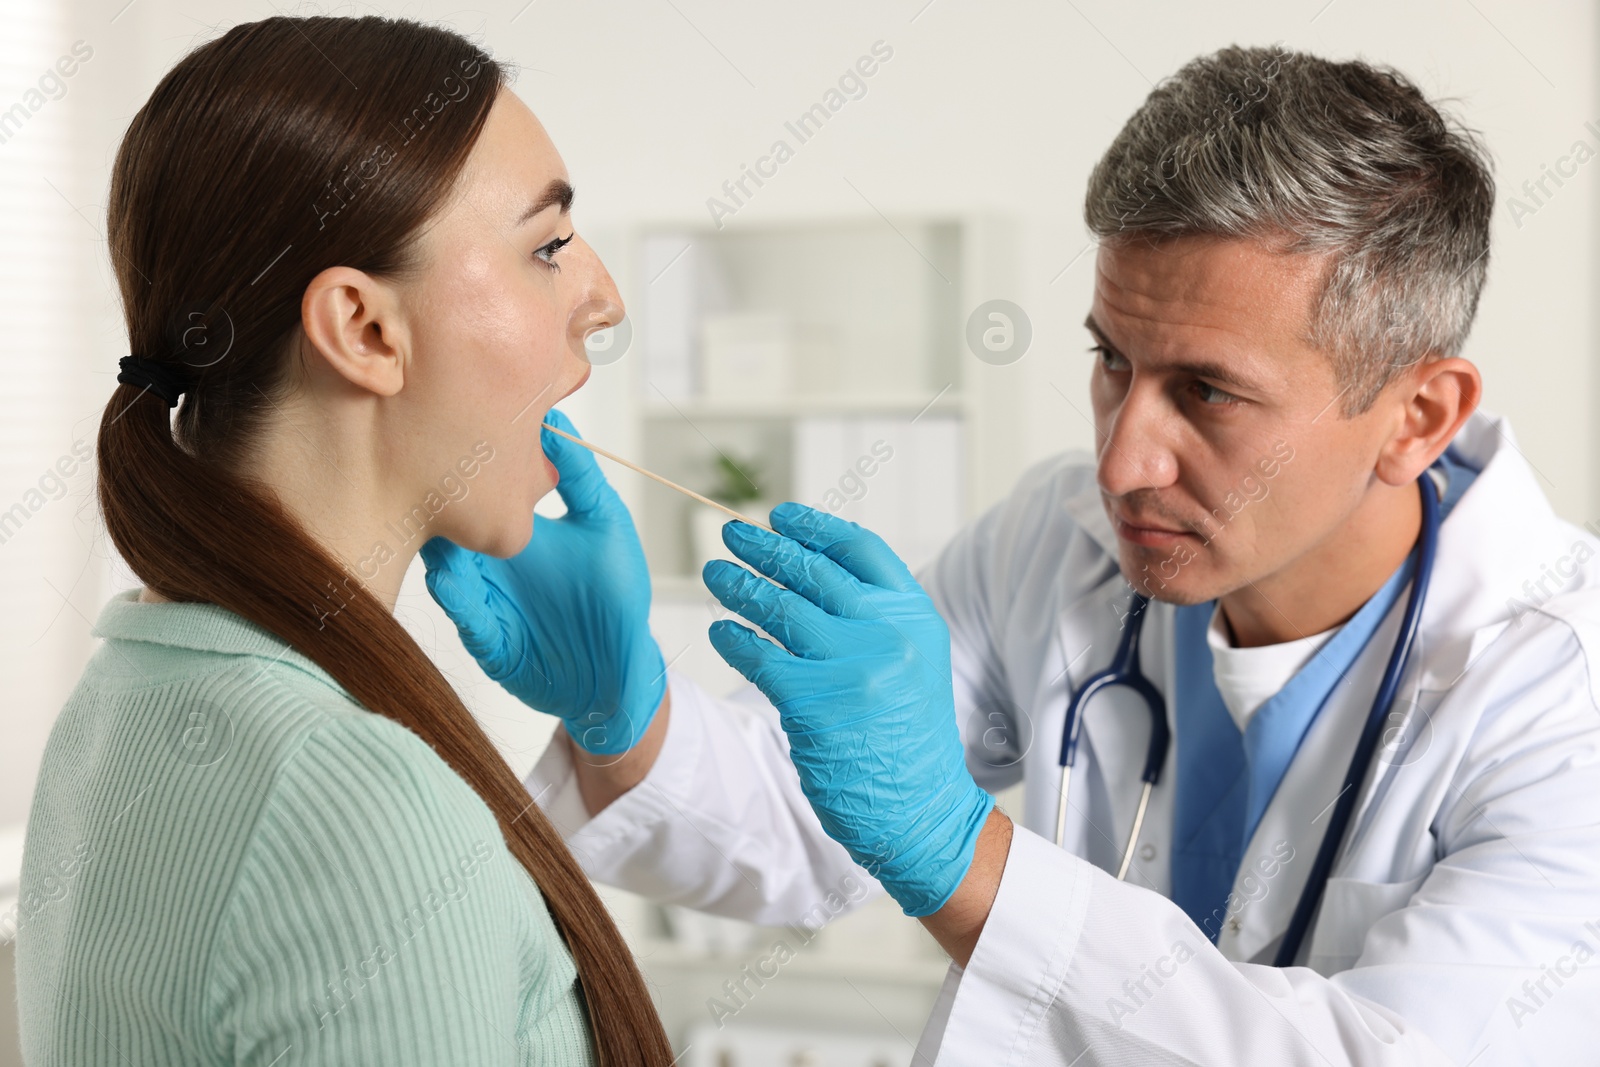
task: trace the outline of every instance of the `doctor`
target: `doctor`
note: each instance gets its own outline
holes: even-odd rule
[[[1196,60],[1154,90],[1091,175],[1086,218],[1101,241],[1087,322],[1096,453],[1042,461],[915,579],[875,535],[832,515],[785,503],[771,517],[782,538],[738,522],[723,529],[728,546],[771,583],[720,561],[704,577],[718,599],[780,643],[727,619],[710,629],[716,649],[760,690],[720,701],[666,668],[647,628],[648,580],[631,521],[586,451],[547,435],[568,515],[538,522],[533,547],[509,561],[473,555],[437,540],[425,549],[429,585],[491,677],[566,723],[527,781],[596,879],[709,911],[767,923],[818,921],[868,872],[954,959],[917,1060],[920,1064],[1575,1065],[1600,1057],[1600,607],[1593,537],[1554,516],[1505,422],[1479,412],[1480,372],[1459,354],[1485,277],[1493,187],[1480,147],[1394,72],[1274,50],[1230,49]],[[1070,791],[1062,804],[1061,743],[1070,698],[1110,663],[1131,626],[1154,700],[1117,685],[1081,707]],[[1172,737],[1142,804],[1155,710]],[[1020,823],[993,807],[991,793],[1025,782]],[[1337,850],[1317,877],[1322,838],[1338,823]],[[1313,910],[1284,947],[1307,886]],[[1353,761],[1364,732],[1377,739],[1370,759]]]

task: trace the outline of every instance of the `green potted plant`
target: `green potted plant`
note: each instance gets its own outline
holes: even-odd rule
[[[770,511],[779,501],[766,494],[762,488],[765,464],[757,457],[733,456],[720,450],[712,462],[714,480],[704,492],[706,496],[753,519],[766,522]],[[691,516],[691,546],[695,557],[692,562],[691,573],[697,574],[705,562],[714,558],[735,559],[722,542],[721,527],[732,519],[723,512],[690,502]]]

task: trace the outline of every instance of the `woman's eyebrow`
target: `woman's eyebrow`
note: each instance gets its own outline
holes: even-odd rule
[[[560,205],[562,215],[568,213],[574,198],[574,189],[566,180],[557,178],[551,181],[544,191],[514,222],[514,226],[522,225],[551,206]]]

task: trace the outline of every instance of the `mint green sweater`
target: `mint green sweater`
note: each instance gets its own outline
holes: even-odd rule
[[[216,605],[140,603],[135,588],[108,602],[93,632],[104,638],[52,730],[32,806],[23,862],[16,959],[23,1052],[31,1067],[128,1067],[236,1064],[260,1067],[592,1064],[592,1046],[575,967],[533,882],[508,851],[489,808],[415,733],[364,709],[324,670],[264,629]]]

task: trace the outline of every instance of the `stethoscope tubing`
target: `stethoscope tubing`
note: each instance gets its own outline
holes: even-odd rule
[[[1341,846],[1355,807],[1358,787],[1371,765],[1383,723],[1395,698],[1416,637],[1431,578],[1441,522],[1439,500],[1430,475],[1425,471],[1418,479],[1423,515],[1417,547],[1417,563],[1402,626],[1345,777],[1326,831],[1302,893],[1276,955],[1275,967],[1292,966],[1322,896],[1333,861]],[[1063,845],[1072,771],[1088,701],[1101,690],[1121,684],[1137,691],[1151,714],[1151,733],[1142,780],[1143,786],[1128,840],[1123,850],[1117,874],[1118,880],[1125,880],[1152,794],[1171,743],[1165,700],[1139,669],[1139,645],[1148,598],[1136,592],[1112,664],[1087,679],[1068,703],[1059,758],[1061,777],[1054,839],[1058,847]]]
[[[1087,679],[1069,701],[1063,728],[1063,739],[1058,761],[1061,771],[1055,838],[1058,848],[1063,844],[1071,774],[1087,704],[1100,690],[1120,685],[1131,688],[1141,696],[1149,712],[1151,732],[1142,779],[1144,783],[1131,834],[1120,861],[1118,879],[1125,878],[1154,785],[1158,782],[1170,743],[1170,727],[1167,721],[1165,700],[1142,672],[1139,659],[1144,613],[1150,598],[1136,592],[1124,619],[1124,629],[1110,666]]]
[[[1399,638],[1393,648],[1378,691],[1348,767],[1327,828],[1307,878],[1307,882],[1273,961],[1276,967],[1292,967],[1322,899],[1333,862],[1342,845],[1356,805],[1358,789],[1370,769],[1388,711],[1394,701],[1420,626],[1420,621],[1432,575],[1441,520],[1440,505],[1431,477],[1425,472],[1419,479],[1423,516],[1417,549],[1416,568]]]

